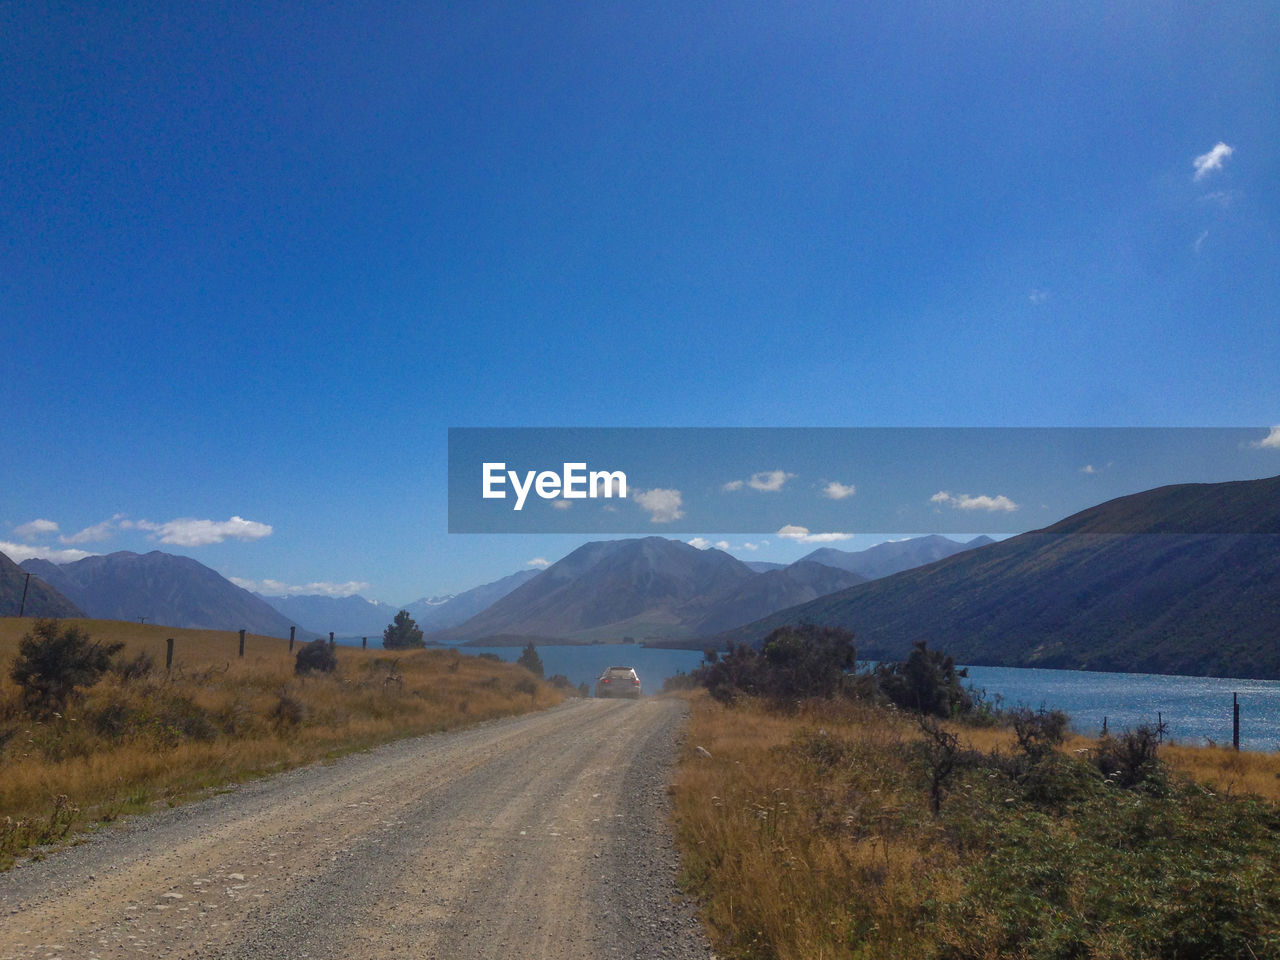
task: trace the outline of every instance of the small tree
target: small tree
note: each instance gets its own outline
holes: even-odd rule
[[[393,622],[384,630],[383,639],[384,648],[389,649],[421,648],[425,645],[423,632],[406,610],[401,609],[395,616]]]
[[[711,650],[704,654],[707,663],[693,674],[719,702],[730,703],[742,695],[767,697],[781,707],[807,697],[830,697],[846,690],[846,675],[857,664],[853,633],[840,628],[807,624],[777,628],[766,637],[759,652],[746,644],[734,644],[722,657]]]
[[[32,716],[44,717],[63,710],[78,688],[92,686],[111,667],[111,658],[125,646],[122,642],[107,644],[92,642],[90,636],[76,625],[70,625],[60,631],[56,619],[40,619],[20,641],[19,652],[10,674],[21,689],[24,707]]]
[[[336,653],[331,644],[322,638],[317,638],[299,648],[295,662],[295,674],[302,675],[313,672],[335,672],[337,665]]]
[[[544,666],[533,642],[529,642],[516,662],[519,665],[525,668],[539,678],[544,677]]]
[[[926,641],[916,641],[906,663],[881,663],[877,665],[875,675],[880,691],[895,704],[905,709],[942,718],[967,713],[973,706],[972,696],[961,681],[967,677],[967,670],[956,668],[954,658],[939,651],[927,649]]]

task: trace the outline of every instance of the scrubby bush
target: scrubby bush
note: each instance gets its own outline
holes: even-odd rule
[[[967,678],[967,670],[956,668],[954,658],[939,651],[928,649],[925,641],[917,641],[906,662],[892,663],[881,663],[876,666],[875,675],[880,692],[893,703],[904,709],[941,718],[957,716],[968,712],[972,709],[974,701],[972,694],[961,682]]]
[[[120,642],[105,644],[92,641],[89,635],[74,624],[60,630],[57,620],[40,619],[20,641],[19,653],[9,674],[20,688],[23,706],[30,715],[41,718],[64,711],[68,701],[82,689],[96,683],[111,666],[112,657],[125,646]]]
[[[281,687],[277,692],[277,698],[269,713],[269,717],[277,727],[293,727],[302,723],[306,716],[306,705],[299,699],[290,693],[287,688]]]
[[[1152,726],[1143,723],[1133,730],[1127,730],[1119,736],[1104,735],[1099,741],[1092,757],[1097,769],[1107,778],[1120,787],[1130,788],[1149,783],[1159,783],[1162,773],[1158,757],[1159,730]]]
[[[695,673],[715,699],[728,703],[743,695],[765,697],[778,705],[791,704],[802,698],[833,696],[847,688],[848,672],[856,665],[856,651],[852,633],[841,628],[805,624],[776,629],[766,637],[759,651],[744,644],[734,644],[724,656],[709,654],[709,662]]]
[[[522,677],[515,683],[515,691],[527,694],[531,697],[536,697],[538,686],[536,682],[530,677]]]
[[[295,674],[304,675],[314,672],[323,672],[332,673],[337,669],[337,657],[332,645],[322,638],[318,638],[299,648],[295,663]]]
[[[117,661],[112,668],[116,674],[126,681],[142,679],[150,675],[154,668],[154,662],[151,656],[145,651],[140,651],[133,657],[124,661]]]
[[[688,673],[681,671],[665,678],[662,687],[662,692],[672,692],[696,689],[700,684],[698,672]]]
[[[1052,753],[1063,741],[1069,720],[1068,714],[1059,710],[1047,711],[1043,705],[1037,712],[1023,705],[1008,712],[1009,720],[1013,728],[1020,751],[1032,762],[1037,762]]]

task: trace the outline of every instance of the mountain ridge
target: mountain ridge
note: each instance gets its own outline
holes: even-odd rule
[[[146,554],[118,551],[110,554],[89,556],[63,565],[37,559],[25,561],[22,568],[38,575],[50,574],[56,578],[60,590],[92,619],[135,620],[142,618],[168,626],[226,630],[245,629],[253,633],[283,637],[300,626],[257,597],[193,558],[155,551]]]
[[[1280,633],[1280,477],[1254,481],[1171,485],[1107,501],[1038,530],[850,588],[783,611],[701,642],[712,645],[734,641],[756,643],[775,627],[807,621],[845,627],[855,633],[861,657],[900,660],[919,639],[971,664],[1271,678],[1280,678],[1280,653],[1274,640]]]

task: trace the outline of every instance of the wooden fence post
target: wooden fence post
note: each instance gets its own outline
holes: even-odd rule
[[[171,637],[166,639],[166,662],[165,666],[166,672],[170,670],[172,666],[174,647],[174,638]]]
[[[245,646],[245,636],[246,630],[242,628],[239,631],[239,657],[243,658]]]
[[[329,631],[329,642],[331,648],[335,645],[335,635],[333,631]]]
[[[367,635],[366,637],[362,637],[362,650],[367,648]]]
[[[292,653],[294,648],[296,626],[291,626],[290,630],[289,645],[289,652]]]
[[[1240,746],[1240,710],[1238,700],[1238,693],[1233,692],[1233,749],[1239,752]]]

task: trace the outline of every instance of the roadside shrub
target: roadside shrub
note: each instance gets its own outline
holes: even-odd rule
[[[972,764],[977,755],[960,749],[958,736],[942,727],[936,718],[930,715],[918,716],[918,726],[924,738],[911,745],[921,761],[927,779],[931,811],[936,815],[940,812],[942,801],[951,790],[953,778],[961,764]]]
[[[300,648],[296,656],[295,667],[295,674],[304,675],[314,672],[324,672],[331,673],[335,671],[337,667],[336,653],[328,642],[321,638],[317,638]]]
[[[73,624],[59,631],[58,622],[52,619],[40,619],[20,641],[19,653],[11,670],[11,677],[20,687],[23,706],[33,717],[44,718],[65,710],[68,701],[82,688],[93,686],[110,667],[112,657],[124,647],[122,642],[107,644],[92,641],[88,634]]]
[[[150,675],[154,668],[154,662],[151,656],[145,651],[139,651],[135,656],[127,660],[115,663],[112,669],[121,679],[127,681],[141,679]]]
[[[1163,772],[1158,757],[1158,730],[1146,724],[1142,724],[1132,731],[1127,730],[1118,737],[1107,735],[1101,737],[1094,753],[1094,762],[1099,772],[1119,786],[1127,789],[1148,783],[1159,783]]]
[[[880,692],[894,704],[904,709],[941,718],[963,715],[972,710],[974,701],[971,692],[960,682],[967,677],[967,670],[956,668],[954,658],[939,651],[928,649],[925,641],[917,641],[906,662],[877,664],[875,674]]]
[[[1032,711],[1029,707],[1019,706],[1008,713],[1020,751],[1032,763],[1038,762],[1054,751],[1063,741],[1069,720],[1067,713],[1058,710],[1048,711],[1043,706],[1037,711]]]
[[[122,697],[115,696],[97,710],[88,718],[94,731],[99,735],[114,741],[123,737],[131,728],[135,712],[128,701]]]
[[[696,689],[700,684],[700,679],[696,670],[693,674],[681,671],[665,678],[661,690],[665,692],[683,691]]]
[[[306,715],[306,708],[304,703],[296,697],[290,694],[286,688],[282,687],[277,693],[277,699],[269,713],[269,717],[277,727],[294,727],[302,723]]]
[[[777,706],[789,705],[806,698],[827,698],[845,691],[848,681],[847,672],[856,665],[856,651],[852,633],[841,628],[804,624],[799,626],[778,628],[766,637],[759,652],[744,644],[734,644],[724,656],[709,655],[710,661],[695,673],[716,701],[729,704],[742,695],[767,697]]]
[[[801,728],[783,748],[787,753],[803,761],[825,770],[833,768],[844,762],[850,753],[849,743],[841,737],[829,735],[825,729],[814,731],[808,728]]]
[[[532,697],[536,697],[537,691],[537,684],[532,678],[526,677],[522,677],[516,683],[515,688],[516,692],[528,694]]]
[[[568,692],[574,692],[578,688],[563,674],[556,674],[548,678],[547,682],[556,689]]]

